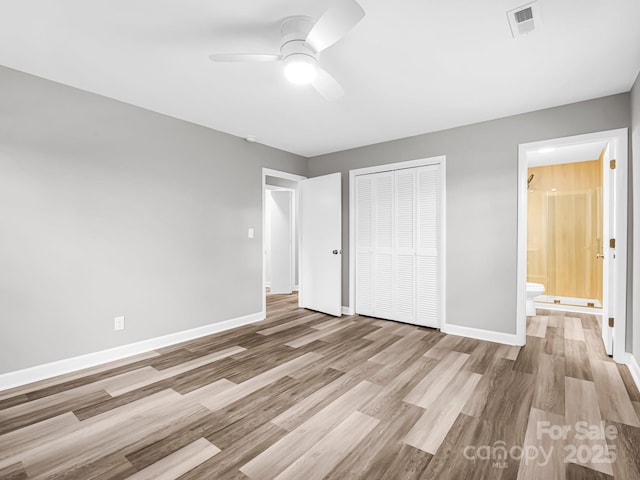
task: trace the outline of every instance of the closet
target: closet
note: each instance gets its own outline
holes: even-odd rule
[[[369,316],[438,328],[440,327],[440,283],[441,273],[439,251],[441,215],[440,164],[430,165],[355,176],[355,203],[356,313]]]

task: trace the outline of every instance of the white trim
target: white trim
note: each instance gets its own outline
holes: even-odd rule
[[[446,161],[446,155],[439,155],[441,156],[430,157],[398,162],[350,170],[350,177],[355,176],[388,171],[392,171],[409,168],[440,164]]]
[[[625,362],[629,369],[635,383],[639,390],[640,388],[640,366],[638,362],[632,353],[627,353],[626,356],[626,362]]]
[[[296,182],[306,179],[306,177],[299,175],[281,171],[276,170],[263,167],[262,172],[263,170],[263,176],[270,176],[274,177],[288,180]]]
[[[516,344],[522,346],[526,345],[526,287],[527,253],[527,191],[528,167],[526,155],[526,150],[521,143],[518,148],[518,167],[517,172],[518,178],[517,193],[518,191],[517,204],[517,261],[516,270],[517,274],[516,285]]]
[[[165,347],[264,320],[265,317],[262,312],[252,314],[203,326],[108,349],[44,364],[0,375],[0,391],[76,371]]]
[[[614,182],[615,176],[611,174],[611,171],[607,162],[612,159],[613,149],[608,141],[605,146],[605,154],[603,158],[602,173],[602,179],[603,183],[602,188],[603,212],[602,225],[603,223],[602,244],[602,252],[604,256],[603,260],[602,301],[603,318],[611,316],[611,303],[614,299],[609,296],[614,290],[614,286],[611,281],[612,277],[612,255],[611,250],[607,248],[607,243],[606,239],[611,238],[610,231],[616,218],[612,218],[611,211],[615,204],[615,200],[614,196],[615,188]],[[612,337],[612,331],[605,329],[605,323],[602,326],[602,333],[603,341],[607,355],[612,355],[612,347],[615,340]]]
[[[355,314],[354,310],[350,307],[346,306],[342,306],[342,314],[345,315],[353,315]]]
[[[614,331],[614,346],[613,359],[619,363],[624,363],[626,355],[626,312],[627,278],[626,266],[627,262],[627,206],[628,202],[627,185],[628,155],[628,129],[626,128],[520,144],[518,148],[518,209],[517,272],[516,335],[519,345],[524,345],[526,341],[526,307],[527,221],[527,179],[528,173],[527,152],[547,147],[572,145],[600,141],[608,141],[613,147],[612,155],[617,159],[616,211],[617,215],[616,250],[618,268],[616,272],[616,298],[611,301],[616,307],[616,325]],[[603,313],[607,305],[603,305]]]
[[[628,129],[619,129],[617,134],[612,155],[616,162],[616,217],[615,221],[616,227],[616,247],[615,252],[618,269],[614,272],[616,289],[614,293],[616,297],[611,301],[615,308],[614,346],[613,359],[618,363],[625,363],[626,351],[626,334],[627,294],[628,286],[627,282],[628,232]]]
[[[271,169],[263,167],[262,170],[262,231],[262,286],[266,285],[266,241],[265,230],[266,220],[265,216],[266,204],[266,177],[269,176],[297,182],[306,179],[306,177],[281,171]],[[266,318],[266,295],[264,291],[262,291],[262,312],[263,318]],[[296,226],[298,225],[298,199],[297,195],[294,201],[295,209],[294,213]],[[295,255],[299,255],[299,245],[295,245]],[[293,288],[297,291],[297,286]]]
[[[265,185],[265,189],[271,191],[284,191],[295,192],[296,190],[292,188],[277,186],[266,184]]]
[[[463,326],[449,324],[445,324],[441,330],[442,332],[447,334],[467,337],[485,341],[487,341],[509,345],[518,345],[517,336],[513,334],[509,334]]]
[[[349,172],[349,301],[348,310],[355,314],[355,177],[361,175],[432,165],[440,165],[440,197],[441,201],[440,236],[440,247],[438,254],[440,269],[441,286],[440,297],[440,313],[441,317],[440,328],[446,326],[446,204],[446,155],[432,157],[399,162],[351,170]]]
[[[438,256],[440,260],[439,265],[440,269],[439,273],[441,285],[440,302],[441,328],[447,328],[446,303],[446,287],[447,283],[446,264],[446,205],[446,156],[442,156],[440,164],[440,198],[441,202],[440,221],[440,242]]]

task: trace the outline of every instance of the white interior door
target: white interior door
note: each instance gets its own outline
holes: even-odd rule
[[[607,145],[603,159],[603,207],[604,211],[603,220],[604,229],[603,236],[603,274],[604,278],[603,287],[603,303],[602,328],[602,336],[606,352],[609,356],[613,354],[613,328],[609,326],[608,319],[616,317],[615,306],[616,271],[615,248],[610,248],[610,239],[616,238],[616,204],[615,200],[616,184],[616,180],[615,169],[610,169],[611,154],[610,145]]]
[[[299,200],[300,264],[299,306],[337,316],[342,315],[342,289],[341,212],[342,208],[341,195],[341,173],[332,174],[299,181]]]
[[[293,236],[292,231],[292,191],[271,191],[271,204],[269,210],[270,232],[270,251],[271,255],[270,262],[271,270],[270,275],[271,293],[278,294],[288,294],[292,293],[293,284],[292,273],[292,240]]]

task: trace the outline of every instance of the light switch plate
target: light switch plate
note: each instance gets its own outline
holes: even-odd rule
[[[125,326],[125,317],[123,316],[119,316],[114,318],[114,329],[115,331],[124,330]]]
[[[254,230],[253,228],[249,228],[248,231],[248,238],[250,238],[250,239],[254,238]]]

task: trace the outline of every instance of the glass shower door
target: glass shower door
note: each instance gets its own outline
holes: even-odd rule
[[[602,307],[602,260],[599,256],[602,250],[602,200],[601,189],[594,188],[575,192],[545,192],[546,198],[547,225],[546,234],[546,271],[547,277],[546,292],[547,298],[555,303],[595,307]]]

